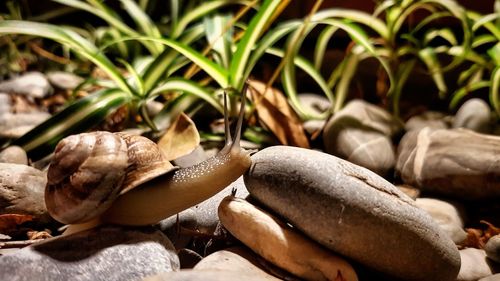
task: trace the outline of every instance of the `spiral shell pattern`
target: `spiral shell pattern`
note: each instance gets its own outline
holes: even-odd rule
[[[127,143],[119,136],[109,132],[93,132],[69,136],[59,142],[55,150],[54,156],[48,170],[47,176],[48,180],[45,192],[45,203],[51,216],[62,223],[68,224],[85,222],[99,215],[107,209],[120,193],[125,178],[128,165]]]

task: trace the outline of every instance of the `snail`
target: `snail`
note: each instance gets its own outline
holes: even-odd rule
[[[57,145],[47,173],[47,183],[45,191],[45,202],[50,215],[55,219],[69,226],[65,234],[72,233],[91,228],[103,223],[126,225],[150,225],[206,200],[240,177],[251,165],[250,153],[239,146],[241,131],[244,114],[246,86],[241,95],[241,106],[233,140],[230,132],[227,109],[226,93],[224,98],[225,146],[217,155],[191,167],[183,168],[175,167],[167,161],[165,156],[157,145],[146,137],[101,131],[71,135],[61,140]]]

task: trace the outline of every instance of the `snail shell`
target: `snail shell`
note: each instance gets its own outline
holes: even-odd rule
[[[45,200],[47,208],[52,217],[65,224],[70,224],[86,222],[98,216],[108,209],[118,196],[149,180],[174,169],[154,142],[144,137],[119,133],[113,133],[101,131],[84,133],[67,137],[59,142],[57,146],[47,174],[48,180],[45,192]]]

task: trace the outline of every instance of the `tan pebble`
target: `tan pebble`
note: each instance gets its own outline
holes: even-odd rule
[[[258,254],[269,261],[282,268],[283,268],[296,275],[307,280],[337,280],[341,276],[347,281],[354,281],[358,280],[356,273],[350,264],[342,258],[323,248],[311,240],[287,226],[276,218],[253,205],[242,199],[229,196],[223,199],[219,206],[219,219],[229,232]]]

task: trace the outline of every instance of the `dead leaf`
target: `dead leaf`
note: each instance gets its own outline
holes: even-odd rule
[[[482,220],[481,219],[480,223],[485,224],[488,229],[484,230],[472,228],[466,228],[467,235],[466,239],[462,242],[460,244],[461,247],[470,247],[474,248],[483,249],[485,244],[487,243],[490,238],[500,233],[500,228],[496,227],[492,224],[486,221]]]
[[[33,216],[29,215],[17,214],[4,214],[0,215],[0,232],[3,233],[9,233],[15,231],[17,227],[18,226],[25,222],[31,221],[33,220]]]
[[[260,120],[278,139],[282,144],[309,148],[309,142],[305,134],[301,121],[293,110],[289,105],[287,100],[281,92],[273,88],[268,88],[266,92],[266,85],[261,82],[253,80],[249,80],[249,89],[258,115]]]
[[[31,230],[26,233],[29,240],[33,240],[44,239],[52,238],[51,231],[47,229],[43,231],[41,231]]]
[[[188,154],[194,150],[200,143],[200,137],[197,129],[193,121],[185,114],[181,113],[172,124],[167,131],[161,138],[158,142],[158,144],[161,149],[166,155],[168,160],[173,160]]]

